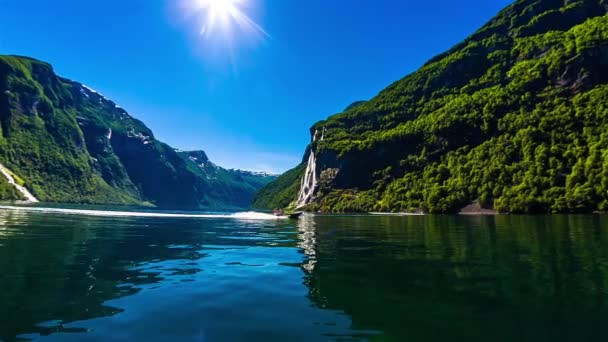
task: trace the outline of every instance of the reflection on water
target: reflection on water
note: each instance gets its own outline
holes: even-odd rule
[[[564,216],[542,217],[510,216],[488,217],[441,217],[374,218],[350,218],[322,217],[316,219],[317,230],[316,266],[309,282],[311,300],[322,308],[342,310],[352,318],[352,330],[377,330],[382,332],[383,339],[399,341],[458,340],[526,341],[530,340],[575,341],[599,341],[608,339],[608,222],[604,216]]]
[[[348,340],[423,341],[436,340],[509,341],[520,340],[591,341],[608,340],[608,218],[603,216],[393,217],[347,216],[304,216],[300,221],[262,222],[221,219],[176,219],[145,217],[95,217],[0,210],[0,340],[28,339],[66,341],[148,340],[203,341],[245,340]]]
[[[302,268],[309,273],[313,272],[316,262],[316,237],[315,220],[314,216],[305,215],[301,217],[297,225],[297,228],[299,235],[297,246],[302,250],[306,258],[302,264]]]

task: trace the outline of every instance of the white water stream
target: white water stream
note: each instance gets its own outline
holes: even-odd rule
[[[297,201],[296,203],[296,207],[301,207],[309,203],[313,197],[318,182],[316,172],[316,160],[315,153],[311,151],[307,164],[306,170],[302,180]]]
[[[302,179],[297,201],[296,202],[296,208],[300,208],[310,203],[314,196],[318,183],[316,159],[315,151],[311,150],[306,169],[304,175]],[[318,135],[318,131],[316,130],[313,136],[313,144],[316,140]],[[321,141],[324,139],[325,129],[322,130],[321,137]]]
[[[27,202],[36,203],[40,201],[24,187],[18,184],[13,177],[11,173],[4,165],[0,164],[0,173],[7,179],[8,183],[12,185],[25,197]]]

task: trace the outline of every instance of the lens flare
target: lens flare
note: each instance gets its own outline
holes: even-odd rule
[[[209,39],[218,33],[225,36],[231,34],[234,28],[239,29],[243,33],[251,37],[260,37],[262,38],[269,37],[268,33],[245,13],[245,9],[249,5],[249,0],[193,0],[193,9],[196,13],[201,15],[202,21],[202,27],[200,33],[204,38]]]

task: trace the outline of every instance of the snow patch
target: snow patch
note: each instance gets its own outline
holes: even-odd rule
[[[82,83],[82,87],[90,92],[94,93],[95,94],[100,94],[97,91],[83,84]]]
[[[228,170],[230,171],[243,174],[244,175],[256,176],[263,177],[277,177],[278,175],[263,171],[251,171],[239,169],[232,168]]]
[[[133,129],[129,130],[129,131],[127,135],[132,138],[136,138],[140,140],[141,140],[144,145],[147,145],[151,143],[151,137],[143,134],[143,133],[140,132],[136,133],[135,132]]]
[[[80,91],[84,95],[88,98],[90,97],[88,93],[87,95],[87,92],[99,96],[99,102],[101,105],[105,101],[113,103],[112,101],[111,101],[102,94],[95,90],[83,84],[81,84],[82,87]]]

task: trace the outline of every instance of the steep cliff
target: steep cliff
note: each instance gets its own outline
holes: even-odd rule
[[[41,201],[54,202],[122,204],[152,204],[165,208],[193,209],[197,208],[249,206],[243,199],[228,194],[238,192],[233,185],[229,190],[221,188],[226,184],[218,184],[205,178],[171,147],[157,140],[151,130],[112,101],[82,84],[57,76],[50,65],[30,58],[13,56],[0,56],[0,162],[21,179],[24,185]],[[18,199],[19,195],[10,190],[4,191],[5,186],[0,184],[0,199]],[[245,191],[251,192],[251,184],[244,184]],[[264,183],[254,185],[260,188]]]

